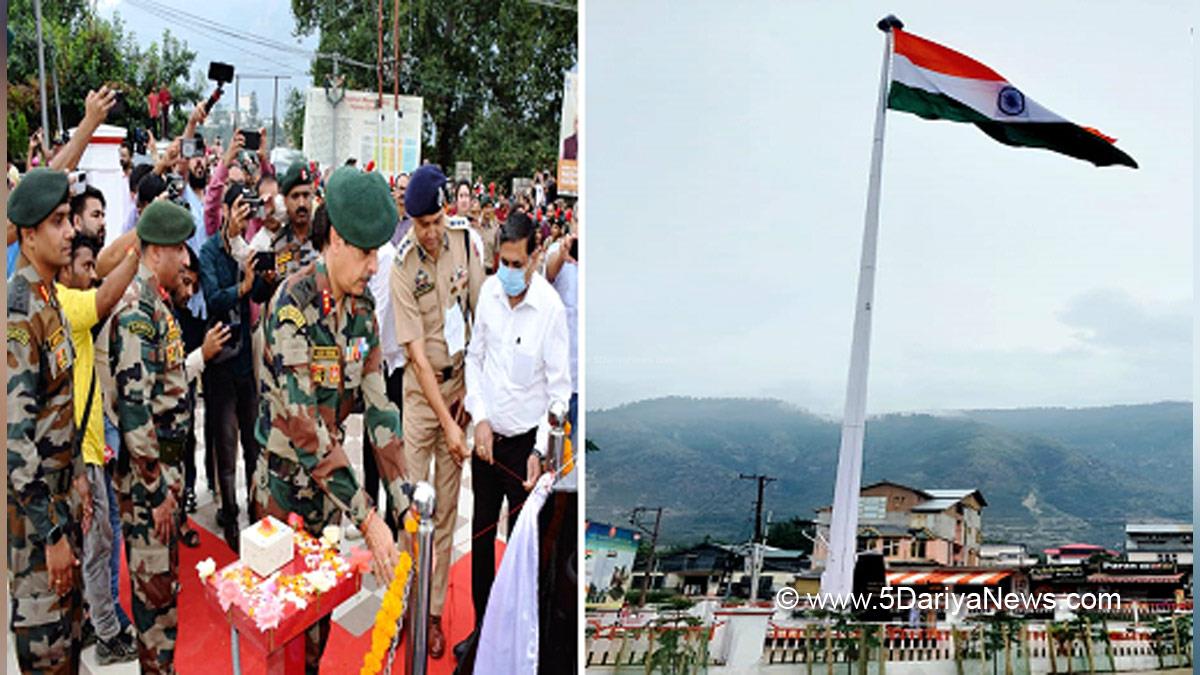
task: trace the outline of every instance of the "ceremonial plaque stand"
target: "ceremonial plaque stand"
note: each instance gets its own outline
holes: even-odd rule
[[[310,600],[302,611],[289,603],[278,627],[264,631],[259,630],[252,618],[236,604],[231,605],[228,611],[221,611],[216,584],[211,581],[220,578],[223,571],[240,564],[236,562],[220,570],[204,583],[205,597],[215,610],[225,616],[230,625],[233,668],[235,675],[241,675],[239,635],[245,636],[249,645],[265,654],[268,675],[302,675],[305,671],[305,631],[361,589],[362,575],[356,571],[338,581],[334,587]],[[298,574],[306,571],[302,557],[297,555],[279,571],[284,574]],[[266,578],[258,578],[265,584]]]

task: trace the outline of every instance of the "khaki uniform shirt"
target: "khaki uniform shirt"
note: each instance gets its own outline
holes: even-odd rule
[[[482,252],[471,236],[471,231],[465,225],[452,223],[446,229],[441,242],[442,248],[436,260],[420,246],[412,229],[402,240],[394,262],[390,281],[397,342],[403,345],[416,340],[423,340],[426,357],[441,382],[448,378],[444,374],[461,372],[465,357],[465,345],[470,341],[470,328],[483,277]],[[446,332],[447,309],[461,313],[463,327],[463,348],[455,353],[450,353]],[[457,317],[452,316],[451,321],[457,323]]]

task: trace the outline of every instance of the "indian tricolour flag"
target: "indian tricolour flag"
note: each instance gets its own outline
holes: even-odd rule
[[[914,113],[924,118],[973,123],[992,138],[1011,146],[1044,148],[1091,162],[1097,166],[1122,165],[1137,168],[1137,162],[1114,145],[1115,140],[1092,128],[1080,126],[1070,122],[1035,102],[989,67],[956,51],[896,28],[894,33],[894,50],[891,84],[888,97],[888,108]]]

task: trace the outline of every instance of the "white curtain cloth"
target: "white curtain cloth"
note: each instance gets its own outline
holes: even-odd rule
[[[538,584],[539,545],[538,514],[548,497],[553,480],[553,474],[542,475],[523,506],[508,542],[490,594],[478,645],[474,673],[481,675],[501,674],[512,675],[536,675],[539,649]]]

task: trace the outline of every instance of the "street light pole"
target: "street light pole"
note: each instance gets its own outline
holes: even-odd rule
[[[48,112],[45,65],[42,12],[40,0],[34,0],[38,49],[39,84],[42,130],[42,140],[43,150],[48,154],[50,150],[48,136],[50,132]]]

